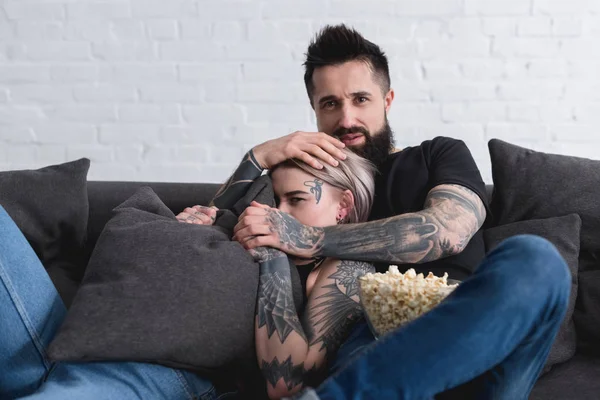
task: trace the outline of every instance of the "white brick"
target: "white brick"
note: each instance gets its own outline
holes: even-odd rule
[[[576,106],[574,110],[574,115],[577,121],[584,123],[593,123],[597,125],[600,121],[600,105],[596,104],[587,104],[585,105]]]
[[[57,164],[72,160],[67,159],[66,154],[66,146],[63,144],[53,145],[55,144],[43,144],[35,147],[36,159],[37,159],[36,164],[40,167],[50,165]]]
[[[490,41],[487,37],[473,35],[473,37],[457,40],[424,40],[420,42],[419,51],[419,55],[424,59],[461,59],[467,57],[485,57],[489,55],[490,51]]]
[[[238,22],[228,21],[221,21],[219,22],[215,22],[212,27],[212,36],[214,41],[219,42],[236,42],[242,40],[244,33],[244,29],[242,25]]]
[[[183,85],[163,84],[155,85],[149,84],[147,85],[140,86],[139,90],[141,102],[162,103],[199,103],[201,99],[201,90],[198,86],[192,85]]]
[[[101,42],[110,39],[110,25],[104,20],[78,20],[76,21],[70,21],[64,24],[63,31],[63,37],[69,41],[76,40]]]
[[[273,83],[262,82],[260,83],[242,83],[238,85],[237,100],[243,102],[283,103],[300,103],[305,104],[308,100],[304,84],[295,84]]]
[[[461,79],[461,72],[459,68],[458,64],[446,62],[434,61],[427,61],[422,63],[421,70],[422,68],[423,79],[429,81],[453,81]]]
[[[201,85],[201,89],[203,94],[203,101],[210,104],[217,103],[229,103],[235,100],[236,96],[237,84],[231,81],[213,80],[215,81],[208,82]]]
[[[36,1],[10,0],[3,1],[3,9],[9,19],[16,20],[40,20],[44,21],[53,20],[63,20],[65,17],[65,8],[63,4],[59,3],[51,3],[42,0]]]
[[[595,37],[600,36],[600,17],[593,15],[587,15],[582,18],[582,23],[581,32],[584,36],[588,37],[590,36]]]
[[[486,140],[495,138],[511,142],[515,140],[522,140],[533,141],[547,138],[548,134],[548,131],[545,126],[536,125],[527,123],[523,124],[507,123],[491,123],[486,125],[485,129],[486,133]]]
[[[545,152],[555,154],[560,154],[570,156],[574,154],[578,155],[580,157],[596,160],[600,158],[596,149],[586,143],[551,142],[548,142],[544,149]]]
[[[141,181],[140,176],[136,167],[122,163],[92,163],[88,175],[88,180],[109,180],[132,181]]]
[[[174,65],[154,64],[117,64],[112,69],[110,79],[111,80],[117,83],[133,84],[143,82],[173,82],[177,80],[177,72]]]
[[[464,78],[470,81],[485,81],[502,79],[505,75],[506,71],[506,66],[505,62],[501,60],[485,59],[479,60],[466,60],[461,62],[460,69]]]
[[[594,7],[595,0],[572,0],[568,1],[560,0],[533,0],[533,11],[537,14],[555,15],[574,14],[578,14],[583,15],[590,11],[597,10],[597,5]]]
[[[560,55],[565,58],[571,60],[596,60],[600,59],[600,47],[596,38],[566,38],[561,41]]]
[[[552,18],[552,33],[556,36],[579,36],[582,34],[583,26],[582,20],[578,18]]]
[[[543,83],[517,82],[511,82],[509,83],[501,83],[498,87],[498,98],[502,100],[514,101],[537,102],[558,101],[564,97],[565,85],[559,82]]]
[[[443,124],[439,123],[437,124],[430,124],[420,125],[417,129],[418,134],[422,137],[431,138],[442,135],[465,141],[467,144],[472,143],[484,143],[484,127],[480,124]]]
[[[135,145],[156,145],[160,143],[159,136],[159,126],[155,124],[143,123],[138,124],[122,124],[102,125],[99,129],[99,142],[102,144],[108,144],[117,145],[118,148],[124,145],[128,146]]]
[[[81,42],[54,42],[47,41],[43,42],[29,42],[25,43],[25,55],[26,59],[34,62],[45,61],[57,61],[57,62],[90,60],[90,47],[89,43]]]
[[[538,60],[530,60],[527,65],[528,77],[536,79],[561,78],[567,77],[569,73],[568,68],[567,62],[564,60],[555,59],[547,60]]]
[[[225,105],[203,104],[202,105],[192,106],[183,106],[183,112],[184,120],[189,123],[201,123],[210,125],[217,124],[230,124],[235,125],[243,122],[244,118],[244,114],[240,106],[236,105]]]
[[[67,16],[70,20],[111,19],[116,19],[131,18],[131,11],[129,1],[125,0],[116,0],[90,1],[88,0],[84,2],[74,2],[66,4]]]
[[[2,153],[3,158],[4,162],[13,163],[18,163],[27,164],[31,165],[37,162],[37,156],[36,147],[30,145],[14,144],[10,146],[10,150]]]
[[[544,58],[555,57],[559,54],[559,50],[561,47],[561,40],[550,38],[518,38],[512,39],[508,38],[495,38],[493,45],[492,54],[496,56],[511,57],[540,57]]]
[[[114,122],[116,119],[116,111],[114,106],[108,105],[60,105],[56,106],[49,106],[45,108],[46,115],[54,122],[69,122],[92,123],[100,124],[101,123]]]
[[[281,43],[243,43],[228,44],[224,45],[227,59],[232,60],[241,61],[268,60],[280,62],[283,61],[289,61],[291,58],[291,53],[289,47]]]
[[[220,60],[224,60],[224,49],[223,45],[211,42],[182,41],[180,42],[164,42],[159,44],[159,49],[160,59],[166,61],[174,61],[178,62],[195,61]]]
[[[178,38],[178,32],[179,28],[176,20],[151,20],[146,22],[146,28],[148,32],[148,36],[152,39],[157,40],[173,40]]]
[[[530,1],[522,0],[506,0],[502,1],[492,0],[465,0],[465,13],[468,15],[529,15],[531,6]]]
[[[344,6],[344,2],[325,2],[318,0],[307,0],[300,2],[295,2],[292,7],[289,2],[275,0],[262,1],[262,18],[267,19],[310,19],[324,17],[329,14],[329,9],[336,10]],[[253,16],[249,15],[250,19],[258,19],[260,16]]]
[[[573,60],[568,63],[567,68],[569,76],[576,79],[596,81],[596,80],[600,80],[600,61],[584,60],[586,61],[578,60]],[[1,80],[1,73],[0,78]]]
[[[8,90],[6,89],[0,89],[0,103],[7,103],[9,100]]]
[[[519,36],[551,36],[553,28],[552,24],[552,20],[548,17],[530,17],[526,18],[523,18],[518,21],[517,32]]]
[[[307,100],[306,106],[296,105],[261,104],[250,104],[246,106],[247,120],[250,123],[262,122],[279,123],[294,123],[304,125],[309,122],[309,115],[313,113]]]
[[[73,88],[73,95],[76,100],[85,103],[97,103],[120,102],[132,102],[136,100],[136,94],[135,90],[132,86],[128,86],[109,84],[93,84],[91,85],[78,85]]]
[[[594,124],[565,124],[563,125],[550,125],[549,130],[553,139],[560,142],[581,142],[586,143],[590,141],[590,139],[596,136],[598,132],[598,127]],[[594,158],[598,158],[597,152]]]
[[[437,36],[439,36],[439,32],[441,29],[441,23],[438,21],[422,21],[400,20],[396,23],[392,24],[380,24],[373,22],[375,33],[376,34],[370,35],[373,39],[378,38],[385,39],[408,40],[412,38],[429,38],[422,29],[425,24],[431,22],[437,22]],[[366,35],[364,28],[359,30],[363,35]],[[311,29],[310,33],[312,38],[313,31]]]
[[[456,37],[466,38],[483,31],[483,23],[481,19],[476,17],[471,17],[467,18],[460,18],[450,19],[448,22],[448,32],[451,36]]]
[[[179,21],[179,28],[181,31],[181,36],[183,40],[193,39],[210,40],[212,33],[212,27],[210,22],[198,20],[199,19],[183,19]]]
[[[374,0],[368,2],[357,0],[332,0],[329,9],[329,16],[346,19],[355,17],[358,15],[363,16],[363,18],[380,18],[392,15],[396,12],[394,2]],[[404,10],[400,5],[397,12],[401,15]]]
[[[572,104],[566,103],[543,103],[538,106],[540,114],[540,119],[546,123],[570,123],[576,120],[575,112],[573,108]]]
[[[441,119],[441,112],[440,105],[434,104],[412,103],[401,103],[392,107],[391,114],[397,115],[403,124],[422,123],[430,123],[439,122]]]
[[[392,82],[393,85],[396,80],[413,82],[416,80],[420,80],[424,79],[423,70],[419,62],[414,61],[400,60],[393,58],[390,61],[394,67],[392,68],[397,72],[390,71]],[[303,72],[297,76],[303,76]]]
[[[535,105],[523,104],[509,104],[508,107],[508,121],[527,122],[536,122],[540,121],[540,112],[539,107]]]
[[[32,129],[30,127],[18,126],[2,126],[0,129],[0,141],[7,143],[31,143],[35,140],[35,136]],[[2,147],[6,147],[4,144]]]
[[[98,73],[99,71],[97,66],[93,64],[65,64],[59,65],[51,66],[49,70],[44,66],[44,73],[50,73],[51,79],[60,83],[67,82],[84,82],[95,81],[98,77]]]
[[[127,123],[146,123],[169,124],[176,124],[181,122],[179,107],[176,105],[153,105],[131,104],[123,104],[118,106],[118,117],[119,121]]]
[[[37,124],[33,127],[36,139],[36,142],[43,144],[60,144],[64,145],[69,144],[91,144],[96,143],[97,134],[95,126],[84,124],[66,124],[62,122],[51,124]]]
[[[390,3],[395,4],[394,15],[405,16],[431,16],[451,15],[462,14],[463,10],[463,5],[461,0],[421,0],[417,1],[407,0],[399,0]],[[382,17],[386,17],[388,13],[383,12]],[[366,1],[364,4],[368,4]]]
[[[477,103],[473,104],[453,103],[449,103],[442,105],[442,119],[446,122],[457,122],[466,123],[479,122],[483,123],[499,121],[506,121],[507,115],[506,105],[504,103],[490,102],[488,103]]]
[[[485,35],[497,37],[510,37],[516,35],[517,25],[515,18],[499,17],[487,17],[482,19],[483,27],[483,31]]]
[[[242,67],[240,63],[228,63],[215,63],[193,64],[183,64],[178,67],[179,75],[179,80],[182,82],[194,82],[203,83],[221,79],[231,81],[236,81],[240,79]]]
[[[292,79],[297,79],[302,80],[304,72],[301,63],[286,61],[278,61],[278,68],[272,68],[273,64],[272,62],[259,61],[244,61],[242,64],[243,76],[245,81],[253,82],[257,81],[261,82],[262,81],[279,82],[284,81],[288,82]]]
[[[7,43],[0,43],[0,62],[11,61],[23,61],[27,59],[26,52],[25,44],[22,42],[9,42]]]
[[[471,101],[486,100],[492,100],[496,98],[496,85],[491,83],[482,83],[478,84],[466,83],[459,83],[461,84],[438,85],[433,85],[431,89],[433,102]]]
[[[11,98],[14,103],[72,103],[74,99],[71,88],[67,86],[49,85],[35,85],[27,84],[25,85],[16,85],[11,88]]]
[[[114,148],[115,161],[119,163],[134,164],[138,164],[143,161],[144,147],[143,145],[136,144],[134,145],[119,145]]]
[[[570,81],[566,83],[565,100],[575,102],[589,102],[600,101],[600,83],[596,82],[580,81]]]
[[[224,140],[232,139],[233,135],[232,132],[233,128],[219,123],[209,125],[200,123],[196,126],[170,126],[162,127],[160,133],[160,142],[168,144],[170,143],[188,145],[195,144],[193,145],[206,144],[206,137],[217,137]],[[244,139],[248,139],[247,135]],[[254,137],[252,140],[256,140]]]
[[[135,41],[142,41],[146,39],[146,33],[143,21],[127,19],[124,20],[119,20],[111,21],[109,27],[111,38],[115,40],[119,40],[128,42]],[[154,22],[152,21],[148,21],[147,23]],[[104,21],[105,25],[107,23]]]
[[[242,20],[259,19],[261,16],[261,3],[252,1],[245,1],[230,1],[208,2],[208,4],[203,4],[207,2],[201,2],[198,6],[198,14],[200,19],[213,21],[218,20]]]
[[[193,0],[169,0],[168,2],[161,0],[130,0],[133,18],[169,18],[190,17],[198,16],[197,2]],[[213,6],[217,6],[216,2]]]
[[[64,37],[63,26],[61,22],[57,21],[41,21],[19,20],[15,22],[16,37],[20,39],[31,40],[29,39],[48,40],[59,40]],[[3,23],[0,23],[0,31],[2,31]]]
[[[85,157],[90,159],[91,163],[100,162],[110,162],[115,160],[114,152],[112,148],[108,147],[100,146],[97,144],[93,145],[77,145],[73,146],[71,145],[67,146],[67,159],[77,159]]]
[[[145,181],[168,182],[177,182],[188,183],[207,182],[205,177],[212,176],[211,168],[207,166],[200,167],[193,165],[160,165],[160,163],[154,163],[157,165],[141,165],[137,170],[135,180]]]
[[[16,35],[14,27],[12,23],[7,21],[1,21],[0,26],[0,39],[4,40],[7,39],[13,39]]]
[[[394,88],[396,102],[428,101],[431,99],[430,92],[430,86],[426,84],[422,83],[406,83],[404,84],[398,84],[393,86]]]
[[[92,44],[92,54],[96,59],[108,61],[152,61],[157,59],[156,49],[153,43],[135,43],[119,42],[117,43],[112,43]]]
[[[34,106],[16,106],[8,104],[6,105],[2,104],[0,107],[0,126],[7,125],[28,126],[33,123],[46,120],[46,116],[40,107]]]

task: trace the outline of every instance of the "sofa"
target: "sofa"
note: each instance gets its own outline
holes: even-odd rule
[[[175,213],[179,213],[186,207],[196,204],[208,204],[219,186],[218,184],[207,184],[136,182],[89,181],[88,186],[89,210],[88,234],[85,246],[86,254],[90,254],[104,226],[112,214],[112,209],[134,194],[137,189],[143,186],[150,186],[171,209]],[[551,371],[541,377],[534,389],[530,399],[534,400],[593,399],[600,399],[600,355],[593,355],[580,352],[567,362],[553,367]],[[492,196],[493,186],[488,186],[488,196]]]
[[[524,222],[551,220],[567,215],[577,215],[582,234],[567,238],[577,244],[573,263],[580,272],[574,278],[577,309],[573,317],[575,331],[571,337],[572,349],[563,354],[562,361],[544,371],[534,388],[530,398],[535,400],[572,399],[600,399],[600,294],[600,200],[600,161],[544,154],[497,141],[490,141],[494,185],[486,186],[493,215],[484,229],[484,236],[498,228],[518,226]],[[149,186],[175,215],[193,204],[208,204],[218,188],[219,184],[201,183],[129,182],[109,181],[87,181],[88,160],[34,171],[0,172],[0,202],[14,218],[42,261],[65,303],[69,306],[74,298],[100,234],[114,214],[113,210],[127,200],[142,187]]]

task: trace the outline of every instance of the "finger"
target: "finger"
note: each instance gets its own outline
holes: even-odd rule
[[[216,216],[216,214],[218,210],[216,207],[209,207],[197,205],[192,207],[195,210],[209,216]]]
[[[253,225],[244,228],[240,230],[234,234],[233,239],[241,243],[243,243],[254,236],[263,235],[268,235],[272,233],[267,225]]]
[[[315,144],[313,145],[309,145],[306,150],[308,152],[312,155],[321,160],[332,166],[336,167],[339,163],[338,161],[327,152],[320,147],[318,147],[320,146]]]
[[[257,224],[264,224],[265,220],[264,216],[245,216],[244,218],[240,218],[234,228],[234,233],[236,233],[240,230],[248,226],[254,225]]]
[[[345,160],[348,156],[340,149],[327,140],[321,138],[317,144],[319,146],[330,155],[340,160]]]
[[[269,236],[258,236],[248,240],[243,244],[244,248],[249,249],[253,249],[259,247],[268,246],[282,250],[279,245],[278,241],[273,238],[275,237]]]
[[[345,144],[341,141],[333,136],[330,135],[323,132],[318,132],[319,137],[334,145],[336,147],[341,149],[345,147]]]
[[[191,216],[195,219],[194,223],[211,224],[214,222],[214,217],[209,216],[201,212],[197,212]]]
[[[271,207],[265,204],[260,203],[254,200],[253,200],[250,205],[251,207],[258,208],[266,210],[270,209]],[[261,215],[264,213],[259,213],[257,214]]]
[[[298,150],[292,157],[292,158],[296,158],[301,160],[314,168],[318,169],[322,169],[324,167],[323,166],[317,159],[313,157],[308,153],[304,151],[300,150]]]

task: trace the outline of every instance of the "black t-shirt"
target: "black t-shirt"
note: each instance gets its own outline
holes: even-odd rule
[[[409,147],[391,155],[379,168],[379,173],[376,179],[375,199],[369,220],[375,220],[423,210],[426,197],[429,191],[436,186],[444,184],[455,184],[464,186],[479,195],[486,207],[488,218],[490,217],[489,207],[484,183],[478,168],[469,150],[462,141],[444,137],[437,137],[432,140],[425,141],[419,146]],[[407,264],[397,265],[402,273],[412,267],[418,272],[426,274],[430,271],[441,277],[447,271],[450,278],[463,280],[473,272],[485,256],[485,250],[482,232],[480,229],[471,240],[463,252],[457,255],[422,264]],[[388,264],[376,264],[377,272],[387,272]]]

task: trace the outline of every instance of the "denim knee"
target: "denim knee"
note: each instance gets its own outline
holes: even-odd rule
[[[527,281],[534,285],[547,290],[551,293],[563,297],[569,297],[572,277],[565,260],[553,244],[540,236],[532,235],[518,235],[507,239],[498,245],[494,252],[498,251],[507,258],[507,262],[503,267],[504,272],[511,275],[514,280]]]

